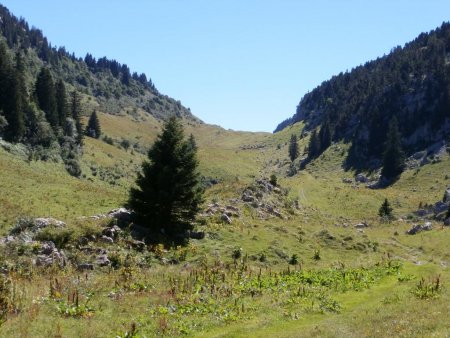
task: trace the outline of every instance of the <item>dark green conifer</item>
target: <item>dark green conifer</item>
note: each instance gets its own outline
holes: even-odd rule
[[[12,69],[11,69],[7,79],[8,85],[5,92],[6,96],[4,99],[4,106],[3,106],[6,119],[8,123],[5,133],[5,138],[10,141],[15,142],[21,141],[25,134],[25,122],[24,113],[27,97],[27,92],[25,84],[23,59],[19,52],[16,55],[16,66]]]
[[[189,138],[188,140],[190,145],[192,149],[196,151],[197,149],[197,144],[195,138],[193,134],[190,134]]]
[[[75,89],[71,94],[71,98],[70,105],[69,114],[73,119],[75,122],[77,134],[77,143],[81,145],[82,144],[83,132],[83,127],[81,123],[81,117],[82,113],[81,104],[81,99],[79,94]]]
[[[138,174],[135,188],[131,188],[128,206],[136,212],[138,222],[152,230],[152,241],[164,241],[167,244],[186,244],[186,231],[193,228],[193,222],[202,202],[202,192],[197,167],[196,150],[189,141],[184,139],[182,124],[176,117],[171,117],[166,122],[162,131],[148,153],[148,161],[144,162],[142,168],[142,173]]]
[[[392,213],[393,209],[387,199],[386,197],[382,205],[380,206],[378,214],[381,217],[389,220],[393,218],[393,217]]]
[[[395,116],[390,120],[383,156],[383,166],[381,174],[388,179],[392,179],[397,177],[403,172],[405,164],[405,156],[401,144],[401,136],[399,131],[398,122]]]
[[[298,156],[299,152],[297,140],[297,136],[294,134],[292,134],[290,140],[288,152],[289,153],[289,157],[293,162]]]
[[[96,111],[94,110],[90,116],[86,129],[86,135],[93,138],[99,138],[101,134],[101,129],[99,120]]]
[[[67,96],[64,81],[60,80],[59,79],[56,85],[56,100],[57,112],[60,126],[64,127],[66,122],[66,118],[68,117],[68,111]]]
[[[308,146],[308,157],[309,159],[313,159],[317,157],[320,153],[321,146],[320,145],[320,140],[316,128],[311,134]]]
[[[319,132],[319,136],[318,137],[320,141],[320,147],[321,151],[323,151],[327,149],[331,144],[332,138],[330,123],[328,119],[326,119],[324,123],[323,123]]]
[[[55,130],[59,125],[59,120],[58,116],[54,82],[51,74],[48,68],[43,67],[38,75],[36,82],[35,89],[35,93],[38,105],[40,109],[44,111],[47,120],[50,124]]]

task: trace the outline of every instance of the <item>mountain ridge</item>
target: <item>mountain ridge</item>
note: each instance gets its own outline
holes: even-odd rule
[[[32,86],[40,67],[47,66],[56,79],[62,79],[70,88],[74,88],[86,95],[95,97],[99,107],[102,111],[113,114],[117,114],[124,109],[141,109],[159,119],[164,118],[171,114],[182,116],[197,122],[202,123],[200,119],[192,114],[189,108],[184,107],[181,102],[160,93],[150,78],[143,74],[132,73],[127,65],[106,57],[96,59],[88,52],[84,58],[78,57],[73,53],[69,53],[65,47],[52,46],[41,30],[34,27],[30,27],[24,18],[17,18],[5,7],[0,4],[0,31],[11,52],[22,51],[26,60],[26,74],[28,89]]]
[[[382,153],[386,130],[390,120],[395,115],[400,122],[400,130],[402,134],[404,148],[409,155],[417,151],[425,149],[446,138],[449,130],[450,106],[450,78],[449,74],[450,60],[450,23],[444,22],[440,27],[427,33],[420,34],[417,38],[401,47],[394,47],[389,54],[354,68],[349,72],[341,73],[324,82],[303,97],[297,107],[295,114],[278,125],[274,132],[279,131],[294,123],[303,121],[307,132],[321,127],[327,122],[331,128],[333,141],[343,140],[352,144],[347,162],[350,167],[369,162],[374,159],[379,159]]]

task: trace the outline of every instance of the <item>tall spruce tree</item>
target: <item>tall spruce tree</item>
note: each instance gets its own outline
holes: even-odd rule
[[[55,92],[55,87],[54,83],[53,78],[48,68],[43,67],[38,75],[36,82],[35,89],[35,93],[38,105],[40,109],[44,111],[47,120],[53,128],[55,130],[59,127],[59,120],[57,110],[57,106]]]
[[[321,152],[325,150],[331,145],[332,137],[331,129],[329,120],[327,118],[323,124],[322,124],[318,137],[320,141],[320,150]]]
[[[148,153],[148,161],[144,162],[142,168],[142,173],[139,173],[136,182],[137,187],[130,190],[128,205],[136,213],[138,221],[152,231],[151,240],[156,241],[161,241],[167,244],[186,244],[187,240],[185,235],[186,231],[193,228],[193,222],[200,206],[203,191],[200,186],[199,175],[197,169],[196,149],[189,141],[184,139],[183,128],[179,120],[175,117],[171,117],[166,122],[162,131]]]
[[[63,127],[64,127],[66,123],[66,119],[68,116],[68,106],[66,90],[65,86],[64,81],[60,80],[59,79],[56,85],[56,101],[57,113],[59,121],[59,125]]]
[[[16,63],[15,67],[11,69],[7,79],[8,85],[6,89],[6,95],[4,103],[4,108],[5,116],[8,122],[8,125],[5,132],[5,138],[10,141],[15,142],[21,141],[25,134],[25,121],[24,112],[27,102],[27,92],[25,83],[23,59],[20,53],[16,53]]]
[[[9,86],[9,75],[11,71],[11,63],[9,55],[8,55],[6,43],[2,40],[0,40],[0,109],[4,112],[5,108],[4,105],[6,100],[7,94],[7,90]]]
[[[292,134],[290,140],[288,152],[289,154],[289,158],[290,158],[292,162],[298,157],[299,151],[298,147],[297,136],[294,134]]]
[[[81,99],[79,93],[75,90],[71,93],[71,97],[69,115],[72,117],[75,122],[77,134],[77,143],[81,145],[82,144],[83,134],[83,127],[81,123],[82,108],[81,107]]]
[[[405,156],[401,144],[401,136],[399,130],[397,118],[395,116],[390,120],[387,136],[384,147],[383,160],[383,166],[381,174],[388,179],[393,179],[399,176],[403,172],[405,164]]]
[[[308,146],[308,157],[309,159],[313,159],[317,157],[320,153],[321,146],[320,143],[320,139],[316,129],[311,133],[311,134]]]
[[[99,120],[96,111],[94,110],[90,116],[86,129],[86,135],[93,138],[99,138],[101,134],[101,129]]]

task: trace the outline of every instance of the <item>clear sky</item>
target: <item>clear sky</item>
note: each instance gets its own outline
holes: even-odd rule
[[[450,21],[450,0],[444,0],[264,0],[21,0],[0,0],[14,15],[24,17],[30,25],[42,29],[52,45],[65,46],[67,50],[83,57],[88,52],[97,58],[104,56],[126,64],[134,71],[147,73],[161,92],[179,100],[196,115],[206,122],[237,130],[272,131],[277,124],[294,113],[296,106],[303,95],[332,76],[389,52],[392,47],[406,43],[421,33],[436,28],[444,21]]]

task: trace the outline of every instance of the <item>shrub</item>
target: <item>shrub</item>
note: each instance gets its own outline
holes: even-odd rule
[[[47,227],[40,232],[36,235],[35,239],[41,241],[52,241],[58,249],[62,248],[73,239],[74,231],[70,228],[65,228]]]
[[[297,254],[293,254],[290,259],[289,262],[289,264],[293,265],[297,265],[299,262],[298,263],[298,258]]]
[[[1,274],[0,275],[0,325],[5,321],[10,307],[10,294],[11,290],[10,285],[10,280],[5,277]]]
[[[65,167],[68,173],[72,176],[76,177],[80,177],[81,175],[81,168],[79,163],[78,160],[74,159],[69,159],[65,160]]]
[[[242,257],[242,248],[235,248],[232,253],[232,257],[235,261],[236,260]]]
[[[273,173],[270,177],[270,181],[269,181],[273,186],[277,186],[277,176],[274,174]]]
[[[422,299],[427,299],[436,298],[440,292],[442,288],[440,277],[441,276],[438,276],[433,279],[432,279],[428,282],[427,283],[423,277],[416,286],[412,291],[412,292],[417,298]]]
[[[320,254],[320,250],[318,249],[316,250],[315,251],[313,257],[314,260],[320,260],[321,258]]]

